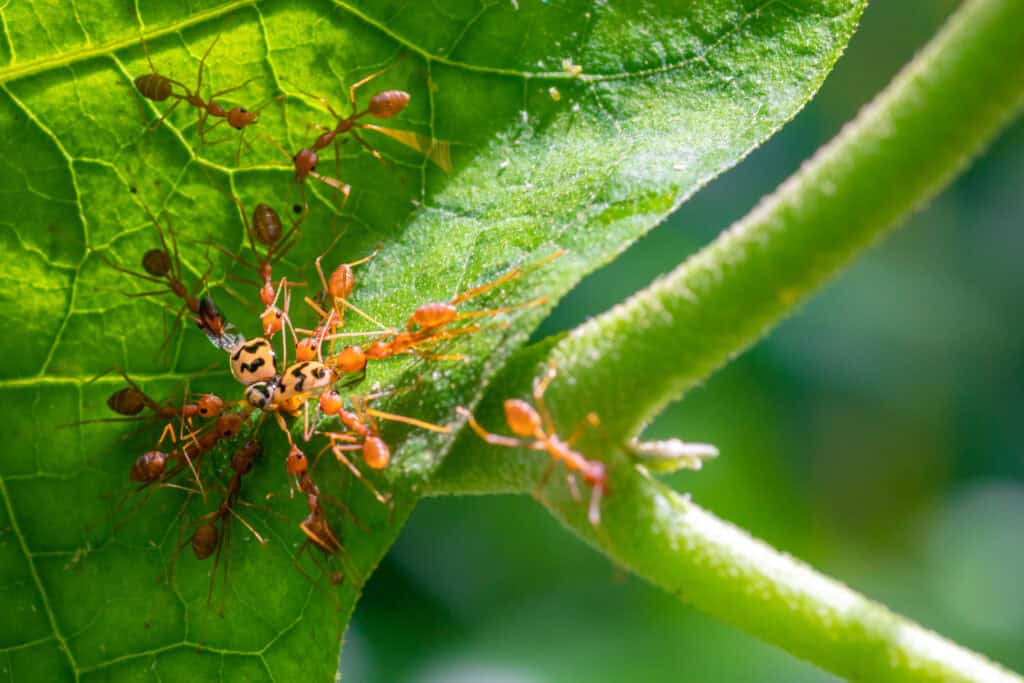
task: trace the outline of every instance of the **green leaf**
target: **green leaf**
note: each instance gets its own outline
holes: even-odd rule
[[[199,239],[247,254],[239,212],[223,193],[272,204],[284,214],[300,197],[279,150],[256,136],[235,170],[235,143],[200,145],[195,111],[180,106],[156,132],[144,130],[161,112],[136,94],[130,80],[149,70],[139,40],[140,26],[158,71],[192,84],[203,51],[222,34],[207,62],[206,87],[222,89],[256,79],[222,101],[250,107],[285,91],[265,109],[257,129],[295,151],[318,134],[307,125],[331,123],[308,91],[344,108],[348,86],[381,68],[388,68],[368,89],[401,88],[412,93],[411,103],[392,125],[451,143],[454,168],[449,175],[388,138],[366,134],[389,162],[381,165],[355,144],[344,145],[338,170],[326,150],[319,170],[352,183],[352,199],[338,212],[332,189],[309,185],[315,199],[300,242],[274,274],[305,281],[315,293],[311,261],[341,235],[326,264],[361,258],[381,240],[383,251],[358,273],[357,305],[390,324],[401,325],[415,306],[490,280],[517,263],[530,263],[565,248],[568,254],[468,306],[478,308],[522,303],[542,295],[552,303],[588,272],[606,262],[794,115],[819,85],[850,37],[864,2],[855,0],[682,3],[492,3],[340,3],[237,2],[184,9],[162,3],[135,14],[101,2],[44,8],[16,0],[4,7],[0,61],[0,191],[4,196],[1,311],[18,326],[0,347],[0,374],[14,442],[0,457],[0,580],[9,617],[0,633],[0,666],[14,678],[221,677],[325,680],[334,675],[338,641],[364,580],[394,539],[452,438],[390,427],[384,433],[395,449],[394,465],[375,483],[397,494],[392,515],[332,462],[321,462],[316,477],[359,521],[331,506],[331,522],[344,538],[349,556],[293,564],[306,511],[302,497],[291,498],[283,466],[284,440],[271,423],[263,426],[265,456],[243,483],[243,498],[258,506],[238,509],[271,542],[263,547],[235,522],[227,585],[219,578],[211,607],[207,603],[209,565],[185,551],[177,557],[173,584],[165,582],[183,522],[213,508],[174,490],[159,491],[143,506],[118,504],[129,490],[126,474],[134,457],[153,444],[156,428],[119,442],[130,427],[108,424],[56,429],[59,424],[109,415],[103,400],[122,384],[112,375],[88,381],[111,366],[124,366],[157,398],[180,396],[187,377],[195,390],[241,395],[225,369],[225,358],[192,329],[172,338],[169,365],[158,357],[167,315],[156,299],[124,297],[153,287],[111,270],[104,257],[133,268],[158,238],[142,207],[146,205],[174,228],[192,281],[206,273],[228,315],[248,337],[258,334],[259,320],[220,289],[227,272],[248,273]],[[451,345],[468,363],[393,360],[372,366],[369,384],[418,386],[388,406],[437,423],[450,421],[455,404],[473,406],[488,382],[543,317],[545,305],[504,316],[509,325],[462,338]],[[292,309],[301,324],[313,320],[298,302]],[[339,569],[346,575],[339,589],[327,579]],[[233,283],[255,305],[254,287]],[[348,314],[352,330],[368,327]]]

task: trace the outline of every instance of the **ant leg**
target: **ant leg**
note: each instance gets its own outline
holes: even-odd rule
[[[351,460],[344,455],[344,451],[354,451],[363,449],[362,444],[352,444],[348,445],[328,444],[320,453],[324,453],[329,447],[339,463],[344,464],[349,471],[369,490],[376,500],[382,504],[386,505],[390,505],[390,496],[381,493],[362,473],[354,464]]]
[[[200,117],[200,122],[198,127],[200,139],[202,143],[208,146],[217,145],[232,139],[230,136],[214,141],[208,140],[206,136],[212,131],[224,123],[226,119],[219,119],[208,127],[206,124],[209,118],[209,112],[204,112]]]
[[[491,289],[528,274],[567,253],[564,249],[559,249],[551,254],[527,266],[517,265],[501,276],[491,282],[469,289],[453,298],[449,303],[454,306],[477,297]]]
[[[218,33],[214,40],[205,51],[199,63],[196,90],[195,88],[195,94],[199,96],[201,87],[205,62],[214,47],[219,41],[222,35],[221,33]]]
[[[373,417],[406,424],[439,433],[449,433],[452,429],[446,425],[438,425],[417,419],[382,411],[364,406],[365,413]]]
[[[533,397],[537,408],[541,415],[544,422],[545,430],[550,434],[556,433],[553,420],[544,399],[544,395],[548,387],[557,374],[556,366],[553,360],[549,365],[544,375],[541,379],[535,379],[533,385]]]
[[[233,508],[229,508],[229,512],[245,526],[261,545],[267,545],[268,542],[266,538],[261,535],[254,527],[237,513]]]
[[[378,150],[377,150],[360,136],[354,128],[351,132],[352,137],[358,141],[373,157],[382,163],[387,164],[388,162],[383,157]]]
[[[542,491],[547,484],[554,469],[556,462],[554,459],[549,459],[547,467],[531,493],[532,497],[537,500],[543,502]]]
[[[183,100],[182,96],[174,94],[176,95],[171,95],[177,99],[154,123],[147,126],[147,131],[152,132],[157,129]]]
[[[376,78],[391,68],[390,66],[375,72],[353,84],[349,89],[349,98],[352,113],[350,117],[352,119],[362,115],[362,113],[357,114],[356,103],[356,98],[355,94],[357,89]]]
[[[604,490],[604,483],[599,483],[592,486],[591,497],[588,512],[588,519],[593,527],[600,526],[600,505]]]
[[[544,296],[519,304],[508,306],[469,312],[459,314],[451,322],[458,320],[473,319],[494,316],[504,313],[527,309],[543,305],[548,302],[548,297]]]
[[[577,502],[581,501],[581,496],[578,483],[574,472],[570,472],[567,476],[567,483],[572,499]]]
[[[315,171],[310,171],[309,175],[321,182],[339,191],[343,196],[341,207],[344,207],[348,200],[351,192],[351,187],[348,183],[344,183],[337,179],[322,175]]]
[[[500,446],[515,448],[524,448],[533,443],[532,440],[514,438],[500,435],[489,432],[478,423],[472,413],[463,407],[459,405],[456,409],[457,414],[467,419],[468,423],[471,428],[481,439],[490,444]]]
[[[566,441],[567,445],[572,446],[582,435],[586,429],[591,428],[596,429],[600,427],[600,419],[596,413],[591,412],[583,418],[570,435]]]
[[[244,88],[250,84],[258,80],[258,77],[253,77],[238,85],[210,94],[210,101],[214,100],[214,99],[230,93]],[[269,104],[269,101],[263,105]],[[257,109],[252,111],[258,111]]]

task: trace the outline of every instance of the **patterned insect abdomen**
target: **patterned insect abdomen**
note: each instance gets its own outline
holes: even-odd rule
[[[283,404],[302,394],[314,393],[327,387],[332,383],[332,376],[330,370],[323,364],[313,361],[304,361],[290,366],[282,373],[277,388],[275,400],[278,404]]]
[[[257,382],[273,380],[277,376],[276,361],[276,356],[269,341],[264,338],[256,338],[245,342],[236,348],[231,355],[231,372],[238,381],[247,386]]]

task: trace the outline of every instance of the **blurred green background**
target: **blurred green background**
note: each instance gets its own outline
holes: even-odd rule
[[[711,441],[723,454],[702,472],[675,475],[673,485],[722,517],[926,625],[1017,670],[1024,670],[1024,443],[1024,322],[1021,318],[1024,195],[1024,124],[1017,122],[954,186],[765,340],[652,423],[647,435]],[[527,496],[425,500],[368,587],[346,639],[342,675],[357,681],[530,683],[536,681],[829,681],[833,677],[697,612],[620,570],[569,535]],[[791,173],[883,87],[957,5],[953,0],[902,0],[871,3],[846,55],[814,101],[787,127],[737,168],[721,177],[614,264],[585,281],[556,311],[543,332],[569,328],[625,298],[705,244]]]

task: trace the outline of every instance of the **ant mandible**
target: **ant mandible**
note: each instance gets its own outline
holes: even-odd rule
[[[568,481],[574,497],[578,497],[574,474],[578,472],[592,489],[587,518],[596,527],[600,522],[600,503],[603,496],[608,491],[606,467],[602,462],[588,459],[581,453],[572,448],[587,427],[597,427],[601,423],[595,413],[588,414],[565,441],[557,435],[553,420],[544,401],[544,393],[556,374],[556,366],[552,363],[542,378],[535,378],[533,388],[534,406],[520,399],[509,399],[504,402],[505,419],[510,430],[520,438],[514,438],[489,432],[477,422],[471,412],[461,406],[455,408],[458,414],[467,419],[469,425],[478,436],[489,444],[506,447],[545,451],[551,456],[551,461],[537,486],[537,492],[546,484],[556,462],[562,462],[569,472]]]

